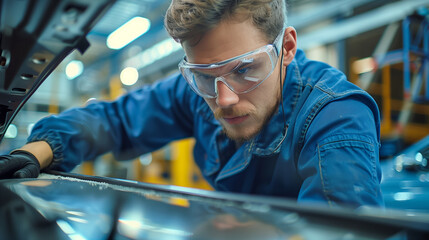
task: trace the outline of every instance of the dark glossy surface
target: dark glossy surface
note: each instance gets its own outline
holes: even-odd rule
[[[56,222],[57,227],[72,239],[144,239],[384,239],[395,236],[401,239],[411,226],[417,226],[419,232],[429,226],[429,221],[425,224],[422,217],[415,222],[395,222],[399,215],[390,215],[378,216],[377,210],[354,212],[314,207],[308,208],[282,199],[262,198],[250,196],[212,192],[167,186],[158,186],[111,179],[109,183],[104,182],[98,178],[91,180],[44,174],[39,179],[1,180],[0,184],[11,190],[40,212],[44,218]]]
[[[0,180],[0,185],[12,191],[0,191],[0,239],[191,239],[387,239],[426,239],[429,229],[429,189],[429,173],[412,164],[418,151],[429,144],[429,137],[403,152],[400,156],[383,162],[383,177],[382,188],[387,207],[407,211],[393,211],[374,209],[351,210],[312,206],[300,206],[289,200],[186,189],[169,186],[157,186],[114,179],[105,179],[77,176],[44,175],[38,179],[22,179]],[[66,55],[75,49],[83,51],[87,48],[85,35],[115,0],[71,0],[51,1],[9,0],[0,2],[3,19],[0,28],[2,35],[2,49],[0,69],[0,139],[17,112],[36,89]]]

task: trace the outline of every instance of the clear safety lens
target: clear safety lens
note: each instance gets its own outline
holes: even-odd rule
[[[274,47],[272,45],[268,45],[239,57],[216,64],[207,65],[203,67],[199,67],[198,64],[187,66],[184,59],[179,66],[179,68],[193,90],[202,97],[211,98],[215,98],[217,95],[217,85],[219,81],[223,82],[226,85],[233,91],[238,94],[248,92],[254,89],[270,76],[274,69],[277,62],[277,58]]]

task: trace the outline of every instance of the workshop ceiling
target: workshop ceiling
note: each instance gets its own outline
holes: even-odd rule
[[[123,62],[162,41],[169,38],[163,26],[163,20],[164,14],[171,1],[167,0],[118,0],[114,4],[95,26],[88,36],[91,46],[83,56],[76,53],[72,54],[69,58],[84,61],[86,69],[95,69],[107,61]],[[287,0],[288,6],[288,24],[293,26],[298,30],[300,42],[300,48],[310,47],[314,45],[315,40],[324,40],[323,44],[346,38],[353,34],[365,31],[372,28],[377,22],[384,25],[388,24],[390,20],[397,21],[389,15],[389,12],[401,18],[401,14],[396,14],[394,9],[401,10],[410,5],[420,2],[428,2],[429,0],[347,0]],[[151,21],[151,27],[149,31],[121,50],[112,50],[106,47],[106,39],[108,35],[120,26],[135,16],[141,16],[147,18]],[[156,71],[164,71],[161,67],[165,65],[172,66],[172,62],[176,61],[180,53],[161,60],[155,64]],[[357,18],[356,16],[373,10],[385,8],[387,12],[380,14],[374,13],[368,16],[374,19],[370,23],[361,20],[365,18]],[[338,25],[343,22],[347,24],[340,26],[348,31],[336,31],[335,25],[329,29],[328,25],[334,24]],[[138,69],[149,75],[154,73],[152,65],[144,69]],[[392,6],[388,10],[386,6]],[[124,67],[117,64],[119,68]]]

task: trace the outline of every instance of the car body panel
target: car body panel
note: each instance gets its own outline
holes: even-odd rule
[[[424,236],[429,230],[429,222],[425,221],[429,215],[422,214],[409,218],[401,212],[390,212],[380,209],[332,209],[314,204],[308,205],[298,205],[293,201],[285,199],[199,190],[172,186],[147,184],[123,180],[54,172],[54,174],[43,174],[37,179],[22,179],[0,180],[0,184],[10,190],[11,195],[17,195],[36,209],[49,223],[53,223],[71,238],[78,235],[82,239],[141,239],[293,239],[344,239],[351,235],[355,239],[387,239],[392,237],[413,236]]]

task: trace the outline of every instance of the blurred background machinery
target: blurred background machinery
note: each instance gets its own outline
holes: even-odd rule
[[[344,72],[350,80],[369,92],[376,100],[380,107],[382,118],[381,134],[382,140],[381,156],[388,159],[404,148],[429,135],[429,31],[428,14],[429,0],[288,0],[288,25],[296,27],[298,34],[298,46],[304,50],[309,58],[326,62]],[[177,65],[184,53],[179,44],[170,39],[163,26],[163,16],[170,3],[170,0],[118,0],[103,17],[88,35],[90,46],[83,56],[75,51],[67,57],[48,78],[22,109],[8,130],[1,146],[0,152],[5,153],[24,144],[30,130],[34,123],[44,116],[57,113],[74,106],[82,106],[96,100],[111,100],[128,91],[151,83],[177,71]],[[75,172],[80,173],[130,179],[154,183],[169,184],[206,189],[211,189],[201,176],[192,159],[193,139],[175,142],[157,151],[127,162],[117,162],[110,153],[85,163],[78,167]],[[124,36],[131,36],[127,40]]]

